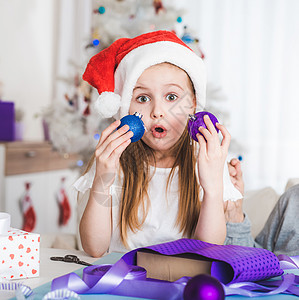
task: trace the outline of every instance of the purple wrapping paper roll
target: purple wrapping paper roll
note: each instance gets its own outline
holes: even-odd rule
[[[174,255],[186,253],[192,253],[212,260],[211,274],[224,284],[246,281],[258,281],[281,275],[283,271],[280,266],[278,258],[271,252],[264,249],[230,245],[216,245],[192,239],[180,239],[180,240],[142,248],[136,249],[124,255],[122,258],[128,265],[136,265],[136,252],[142,249],[149,249],[155,252],[166,255]]]
[[[0,141],[13,141],[15,137],[15,127],[14,122],[15,124],[15,118],[14,103],[12,102],[1,102],[1,99],[0,101]]]

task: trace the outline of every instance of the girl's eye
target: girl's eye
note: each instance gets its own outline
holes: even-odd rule
[[[142,96],[137,97],[137,101],[141,103],[147,102],[150,101],[150,98],[146,96],[142,95]]]
[[[174,94],[168,94],[166,97],[167,100],[172,101],[176,100],[178,97]]]

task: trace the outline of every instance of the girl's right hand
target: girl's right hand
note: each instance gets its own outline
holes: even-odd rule
[[[120,120],[116,120],[103,131],[95,151],[96,167],[96,172],[94,181],[92,186],[93,191],[102,192],[107,192],[110,187],[113,183],[119,166],[119,159],[121,155],[131,142],[131,137],[133,136],[133,132],[129,131],[129,126],[125,125],[118,129],[116,128],[121,124]]]

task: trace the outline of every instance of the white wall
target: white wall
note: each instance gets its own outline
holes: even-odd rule
[[[50,103],[52,99],[53,75],[53,68],[54,16],[56,1],[52,0],[0,0],[0,80],[3,86],[2,100],[11,101],[15,102],[16,107],[24,110],[25,116],[24,120],[25,126],[25,131],[24,138],[27,140],[43,140],[43,135],[41,123],[41,119],[34,117],[42,108]]]
[[[280,193],[284,190],[288,179],[292,177],[299,177],[299,141],[298,132],[299,94],[298,84],[299,72],[299,21],[298,17],[299,1],[295,0],[185,0],[175,0],[178,5],[184,7],[188,5],[186,15],[182,18],[189,29],[193,29],[200,39],[202,49],[206,55],[205,60],[208,72],[208,81],[221,88],[223,93],[227,98],[226,107],[230,114],[230,122],[228,128],[231,134],[243,147],[243,169],[247,189],[255,189],[270,186]]]

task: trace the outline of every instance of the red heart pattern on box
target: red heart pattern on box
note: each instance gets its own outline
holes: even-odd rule
[[[35,233],[30,233],[20,230],[16,229],[12,229],[5,235],[0,235],[0,277],[7,279],[15,279],[22,278],[35,277],[39,276],[40,255],[39,251],[40,245],[40,235]]]

